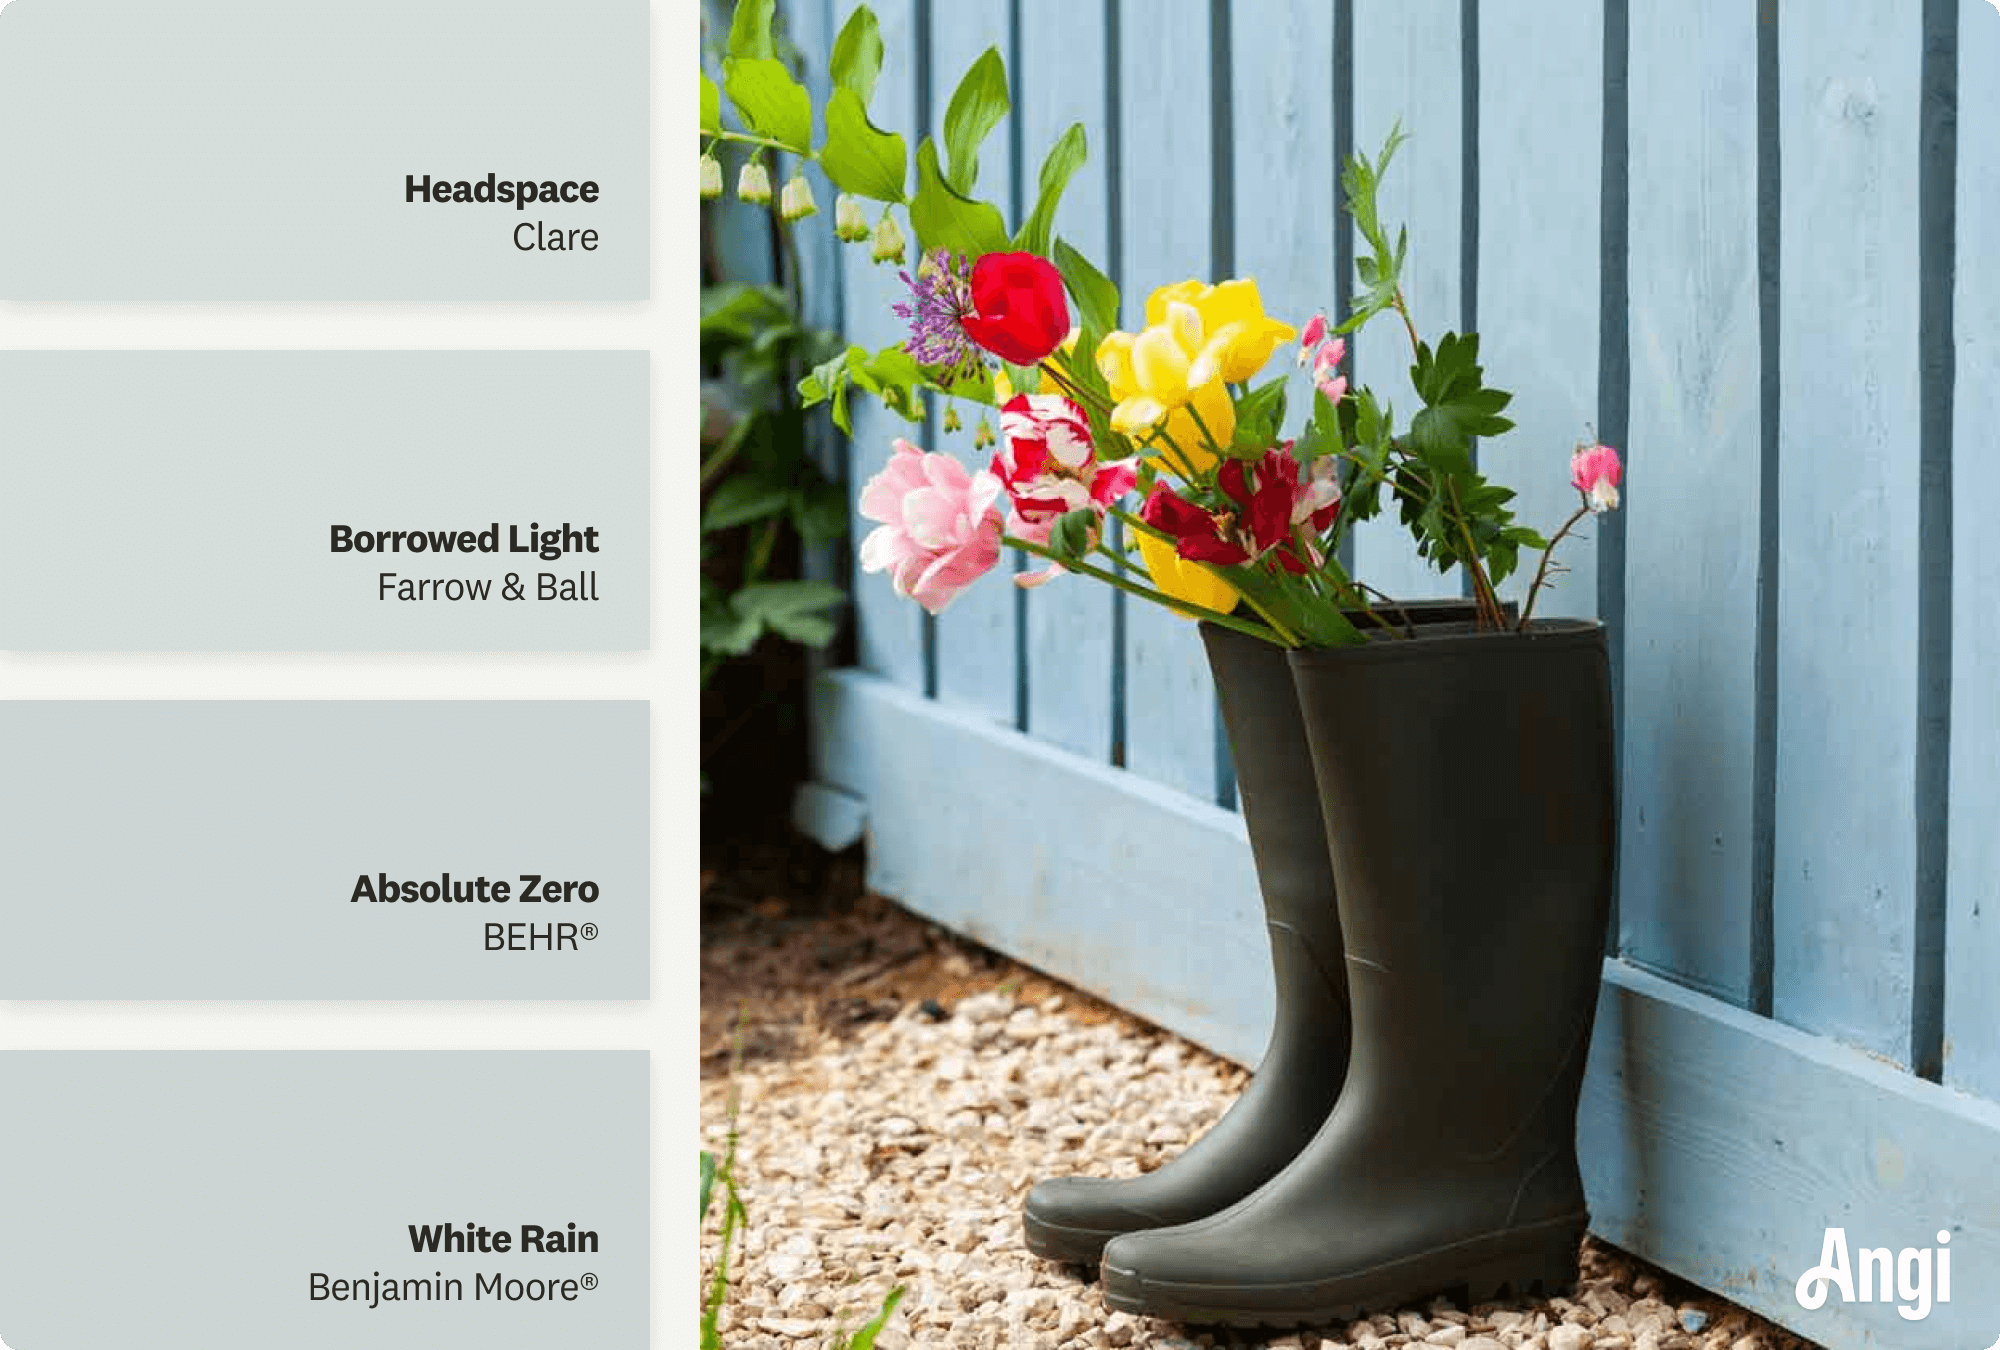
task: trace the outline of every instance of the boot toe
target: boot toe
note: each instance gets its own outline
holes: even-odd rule
[[[1106,1242],[1120,1235],[1158,1226],[1167,1221],[1119,1198],[1125,1186],[1119,1180],[1087,1177],[1061,1177],[1038,1182],[1032,1189],[1024,1207],[1024,1235],[1029,1250],[1042,1257],[1082,1264],[1096,1264]]]

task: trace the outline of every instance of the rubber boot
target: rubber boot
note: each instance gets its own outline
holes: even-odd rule
[[[1252,1082],[1213,1128],[1162,1168],[1125,1180],[1064,1176],[1035,1185],[1024,1207],[1024,1236],[1028,1250],[1047,1258],[1094,1266],[1108,1240],[1118,1234],[1188,1222],[1233,1204],[1276,1174],[1310,1140],[1333,1108],[1345,1077],[1349,1034],[1341,933],[1315,778],[1286,652],[1270,643],[1205,623],[1201,629],[1233,754],[1239,799],[1262,893],[1276,985],[1276,1015],[1270,1040]],[[1470,619],[1470,601],[1416,602],[1395,617],[1421,625]]]
[[[1184,1322],[1280,1326],[1341,1322],[1452,1293],[1467,1307],[1502,1293],[1552,1292],[1573,1284],[1588,1216],[1575,1151],[1575,1121],[1603,959],[1615,833],[1611,708],[1604,632],[1597,623],[1546,621],[1524,634],[1463,632],[1290,655],[1328,826],[1346,953],[1354,1042],[1345,1088],[1324,1127],[1284,1170],[1240,1202],[1199,1222],[1116,1237],[1103,1252],[1102,1277],[1109,1306]]]

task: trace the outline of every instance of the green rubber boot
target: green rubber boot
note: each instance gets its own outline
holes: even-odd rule
[[[1281,1326],[1336,1323],[1454,1292],[1466,1303],[1571,1286],[1588,1217],[1575,1151],[1575,1120],[1597,997],[1608,914],[1615,823],[1611,708],[1604,632],[1596,623],[1543,621],[1524,634],[1463,632],[1290,656],[1329,828],[1355,1037],[1344,1092],[1321,1130],[1280,1173],[1234,1206],[1199,1221],[1116,1237],[1102,1253],[1104,1293],[1111,1307],[1185,1322]]]
[[[1250,1084],[1215,1127],[1155,1172],[1128,1179],[1064,1177],[1038,1183],[1026,1201],[1023,1230],[1028,1250],[1047,1258],[1094,1266],[1107,1240],[1119,1234],[1189,1222],[1231,1205],[1270,1179],[1305,1146],[1329,1115],[1344,1082],[1350,1040],[1341,930],[1314,772],[1286,652],[1274,645],[1205,623],[1201,630],[1232,749],[1241,806],[1263,897],[1276,986],[1276,1015],[1270,1041]],[[1396,615],[1415,626],[1469,620],[1473,611],[1469,600],[1418,602]]]

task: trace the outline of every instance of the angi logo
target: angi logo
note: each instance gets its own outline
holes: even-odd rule
[[[1826,1303],[1831,1289],[1837,1289],[1844,1303],[1905,1301],[1897,1310],[1904,1320],[1919,1321],[1928,1317],[1932,1307],[1934,1287],[1936,1303],[1951,1302],[1950,1232],[1939,1231],[1937,1250],[1906,1248],[1893,1253],[1887,1248],[1860,1249],[1855,1255],[1858,1266],[1858,1299],[1855,1273],[1844,1228],[1826,1229],[1820,1263],[1800,1276],[1795,1289],[1796,1301],[1807,1311],[1817,1310]],[[2000,1341],[1991,1349],[2000,1350]]]

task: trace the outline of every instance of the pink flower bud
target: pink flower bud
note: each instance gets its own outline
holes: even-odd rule
[[[1622,475],[1622,466],[1618,453],[1611,446],[1599,444],[1579,447],[1572,456],[1571,471],[1572,484],[1585,498],[1590,510],[1595,514],[1618,508],[1620,498],[1618,488]]]

